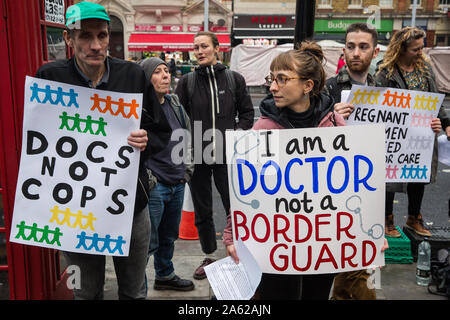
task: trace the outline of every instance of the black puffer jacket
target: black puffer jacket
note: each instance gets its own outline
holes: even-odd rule
[[[238,72],[233,72],[236,89],[234,99],[229,87],[225,71],[227,67],[217,62],[215,66],[204,66],[196,68],[194,72],[196,73],[194,91],[191,97],[189,93],[187,75],[183,76],[177,86],[176,93],[180,99],[181,104],[184,106],[191,120],[193,133],[193,137],[197,137],[195,131],[199,127],[194,125],[195,122],[201,121],[202,132],[201,137],[207,129],[216,129],[223,133],[229,129],[241,129],[246,130],[252,128],[254,117],[254,110],[251,98],[246,87],[245,79]],[[210,141],[204,141],[202,150],[212,142]],[[194,140],[194,149],[199,142]]]
[[[326,116],[329,115],[329,119],[334,126],[338,125],[336,124],[336,116],[334,112],[334,101],[333,97],[321,91],[318,95],[311,98],[311,108],[313,108],[313,122],[311,127],[318,127],[319,125]],[[272,94],[270,93],[261,101],[260,106],[260,111],[262,116],[269,118],[285,128],[294,128],[288,118],[287,112],[287,108],[280,108],[276,107]]]

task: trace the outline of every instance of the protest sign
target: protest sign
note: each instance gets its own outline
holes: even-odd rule
[[[226,142],[232,226],[234,240],[241,239],[255,258],[264,273],[298,274],[333,273],[384,265],[384,256],[380,251],[384,242],[384,214],[385,192],[384,169],[384,125],[276,130],[227,131]]]
[[[386,172],[386,182],[429,182],[431,174],[431,162],[435,135],[430,126],[431,120],[436,117],[445,96],[437,93],[416,91],[391,88],[369,87],[353,85],[347,102],[352,103],[355,107],[346,124],[386,123],[386,156],[385,160]]]
[[[128,94],[91,89],[57,82],[27,77],[25,85],[22,149],[11,230],[10,241],[25,244],[83,253],[122,256],[128,256],[135,199],[140,152],[126,143],[130,132],[139,128],[142,105],[142,94]]]

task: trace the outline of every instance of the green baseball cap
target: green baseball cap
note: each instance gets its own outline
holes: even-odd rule
[[[86,19],[100,19],[105,20],[109,22],[110,19],[105,9],[102,5],[95,3],[84,1],[73,5],[67,8],[66,15],[66,28],[78,21]]]

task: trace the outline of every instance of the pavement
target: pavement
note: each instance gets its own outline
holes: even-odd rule
[[[173,261],[175,268],[175,272],[182,278],[189,279],[193,281],[195,285],[195,290],[187,292],[171,291],[157,291],[153,289],[154,277],[153,258],[150,258],[147,268],[147,276],[149,289],[147,300],[210,300],[213,295],[213,292],[207,279],[201,280],[196,280],[192,278],[193,272],[204,259],[198,240],[184,240],[180,239],[176,241]],[[387,264],[382,268],[380,277],[381,281],[380,289],[376,289],[377,300],[448,300],[444,297],[434,295],[429,293],[426,287],[418,286],[415,282],[416,263],[410,263],[408,264]],[[105,300],[117,300],[117,285],[111,256],[107,258],[105,289]],[[215,253],[215,258],[219,259],[225,257],[226,253],[221,240],[218,240],[218,249]]]
[[[194,281],[195,289],[192,291],[184,292],[168,290],[158,291],[153,289],[154,279],[155,274],[153,264],[153,256],[151,256],[147,265],[148,297],[149,300],[210,300],[213,294],[212,290],[207,279],[201,280],[197,280],[193,279],[194,270],[198,267],[205,257],[201,249],[199,240],[188,240],[178,239],[175,243],[175,249],[173,263],[175,267],[175,271],[178,276],[184,279],[188,279]],[[106,275],[104,293],[105,300],[114,300],[118,298],[117,291],[117,286],[112,259],[108,255],[106,265]],[[213,258],[220,259],[226,256],[226,252],[221,240],[217,240],[217,245],[218,249],[214,254]]]

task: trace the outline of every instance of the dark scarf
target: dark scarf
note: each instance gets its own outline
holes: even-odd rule
[[[302,112],[297,112],[290,109],[289,108],[285,108],[286,115],[288,120],[293,127],[296,128],[309,128],[314,126],[314,106],[310,105],[310,106],[306,111]]]

